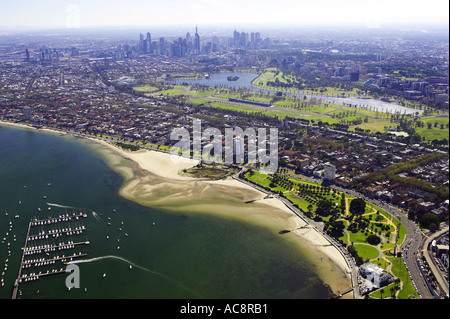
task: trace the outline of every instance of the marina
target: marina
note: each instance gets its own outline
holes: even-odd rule
[[[72,261],[77,258],[86,257],[88,254],[80,250],[91,243],[86,238],[82,240],[82,236],[88,230],[82,223],[83,219],[87,218],[87,214],[82,212],[68,214],[70,213],[61,214],[55,217],[50,216],[45,219],[34,218],[29,223],[24,245],[22,248],[22,255],[19,267],[17,278],[14,283],[12,294],[12,299],[16,299],[19,291],[19,285],[25,283],[38,280],[42,277],[66,273],[65,268],[65,264]],[[66,240],[61,240],[63,235]]]

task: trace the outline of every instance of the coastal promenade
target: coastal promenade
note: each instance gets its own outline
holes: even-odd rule
[[[354,259],[346,249],[340,243],[330,236],[323,231],[323,222],[316,222],[310,219],[305,216],[302,210],[296,207],[287,199],[250,182],[239,177],[240,172],[232,176],[232,178],[238,181],[254,188],[270,196],[272,196],[280,201],[290,210],[303,221],[307,225],[301,228],[308,227],[313,229],[319,233],[324,238],[341,254],[347,264],[350,271],[349,274],[351,278],[352,285],[352,289],[345,292],[346,293],[353,291],[353,295],[354,299],[361,299],[359,288],[358,279],[358,272],[359,270]]]

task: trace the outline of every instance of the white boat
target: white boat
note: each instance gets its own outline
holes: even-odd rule
[[[104,279],[106,277],[106,273],[104,273],[103,276]]]

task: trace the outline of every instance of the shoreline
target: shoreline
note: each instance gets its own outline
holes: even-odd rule
[[[92,142],[94,147],[105,159],[107,163],[113,170],[122,175],[124,182],[119,191],[119,195],[129,200],[134,201],[144,206],[162,209],[172,212],[183,212],[202,213],[241,221],[262,226],[277,232],[284,230],[290,230],[289,234],[283,234],[288,241],[298,246],[314,264],[321,279],[331,287],[332,291],[336,294],[351,286],[350,269],[340,252],[328,242],[326,238],[316,230],[308,226],[302,219],[297,216],[282,202],[275,198],[265,198],[266,194],[250,186],[230,177],[224,180],[213,181],[178,175],[178,171],[194,166],[197,162],[191,159],[187,159],[156,151],[142,150],[135,152],[127,151],[105,141],[87,136],[81,136],[84,140]],[[37,129],[25,124],[0,121],[1,124],[65,135],[80,137],[69,132],[54,130],[47,128]],[[245,204],[247,200],[254,200],[253,204]],[[348,294],[343,298],[349,298]]]

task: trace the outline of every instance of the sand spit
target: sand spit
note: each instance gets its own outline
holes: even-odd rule
[[[324,281],[330,285],[334,292],[342,292],[350,287],[350,269],[340,252],[333,246],[315,229],[310,227],[279,200],[275,198],[267,198],[266,194],[230,177],[224,180],[212,181],[204,180],[178,175],[178,171],[194,166],[197,162],[190,160],[177,158],[173,159],[169,154],[155,151],[143,151],[133,152],[125,151],[107,143],[102,143],[115,152],[137,164],[139,169],[133,178],[127,180],[119,192],[124,197],[150,207],[159,207],[170,211],[202,213],[215,215],[260,225],[268,228],[278,233],[282,230],[291,230],[288,234],[282,235],[299,246],[307,253],[312,261],[316,261],[318,273]],[[250,199],[255,202],[246,204]]]

